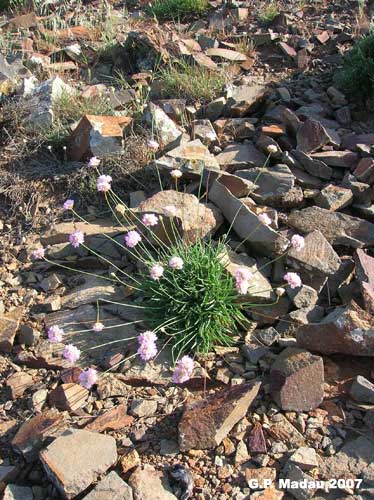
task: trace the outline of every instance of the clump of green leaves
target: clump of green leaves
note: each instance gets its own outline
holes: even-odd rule
[[[184,98],[190,101],[208,102],[215,98],[226,82],[228,77],[223,70],[218,70],[214,71],[202,66],[192,65],[184,61],[176,61],[161,69],[158,74],[158,78],[162,81],[162,92],[165,97],[174,98]]]
[[[156,0],[148,10],[149,14],[155,17],[160,21],[169,20],[177,20],[182,19],[187,16],[196,15],[201,15],[208,9],[209,5],[208,0]]]
[[[279,10],[277,5],[275,1],[271,1],[268,5],[264,6],[259,13],[259,20],[265,24],[270,24],[275,18],[279,13]]]
[[[337,79],[338,82],[347,94],[363,103],[369,98],[374,98],[374,32],[371,33],[357,41],[351,50],[345,55],[343,63],[343,68]]]
[[[182,354],[201,353],[209,353],[215,345],[223,345],[228,346],[233,343],[233,335],[240,324],[244,325],[246,320],[238,300],[238,296],[235,290],[234,281],[221,262],[225,244],[199,241],[192,245],[187,245],[181,241],[170,248],[162,258],[165,270],[162,279],[154,281],[147,273],[142,278],[142,291],[145,319],[152,329],[157,332],[163,334],[172,347],[172,354],[174,363]],[[167,263],[172,256],[182,257],[183,263],[183,268],[178,270],[168,268]]]

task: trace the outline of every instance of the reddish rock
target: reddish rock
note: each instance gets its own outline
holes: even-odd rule
[[[370,183],[374,182],[374,158],[371,158],[367,157],[369,158],[364,158],[360,160],[356,168],[353,172],[353,174],[359,181],[364,182]]]
[[[284,54],[292,59],[294,59],[297,55],[297,53],[294,48],[290,46],[284,42],[279,42],[279,44],[278,44],[281,50]]]
[[[11,352],[13,347],[15,336],[19,327],[20,322],[23,316],[24,311],[23,307],[18,307],[9,313],[4,315],[0,315],[0,352]]]
[[[373,315],[363,310],[353,300],[345,307],[338,307],[332,312],[320,323],[301,326],[298,330],[297,335],[297,342],[300,347],[325,354],[332,354],[337,353],[358,356],[374,356],[374,319]]]
[[[10,390],[12,399],[16,399],[21,396],[28,388],[32,386],[34,382],[32,377],[28,373],[24,372],[16,372],[8,378],[6,383]]]
[[[351,151],[322,151],[324,152],[312,153],[312,158],[322,161],[329,166],[334,167],[338,167],[354,169],[356,167],[358,160],[358,154]]]
[[[374,146],[374,133],[362,134],[357,134],[351,133],[353,134],[348,134],[343,137],[341,146],[345,149],[355,151],[357,150],[357,146],[361,144],[366,145],[370,147]]]
[[[69,155],[73,160],[81,160],[90,156],[102,156],[106,154],[115,153],[122,150],[123,133],[123,129],[131,123],[132,118],[123,116],[103,116],[85,115],[81,120],[70,136],[68,149]]]
[[[261,385],[258,381],[251,384],[241,384],[218,392],[204,400],[187,403],[183,415],[179,424],[179,446],[182,451],[187,451],[191,449],[212,449],[219,445],[236,423],[246,415],[249,407],[257,395]]]
[[[85,430],[89,430],[97,432],[102,432],[105,430],[118,430],[128,426],[133,422],[134,418],[127,414],[127,405],[128,404],[124,403],[117,406],[94,419],[94,420],[85,427]]]
[[[340,245],[355,248],[359,248],[374,245],[374,224],[364,220],[341,213],[332,212],[316,206],[312,206],[299,211],[296,210],[291,213],[288,219],[288,224],[292,227],[303,233],[307,233],[318,229],[332,245]]]
[[[60,410],[65,410],[73,412],[80,408],[86,404],[89,392],[85,388],[78,384],[72,383],[68,383],[60,385],[56,388],[49,394],[48,399],[50,406],[55,407]]]
[[[27,462],[31,462],[35,460],[46,439],[50,438],[54,438],[58,436],[66,429],[65,417],[55,409],[50,409],[34,417],[27,421],[21,426],[11,443],[14,449],[23,455]]]
[[[321,207],[333,211],[337,211],[351,204],[353,198],[353,194],[351,190],[340,186],[330,184],[322,189],[315,199],[316,204]]]
[[[321,124],[321,123],[313,119],[308,119],[298,128],[297,135],[297,149],[305,153],[311,153],[319,149],[329,142],[330,138],[325,129]]]
[[[302,411],[309,411],[319,406],[323,400],[324,388],[324,376],[323,361],[321,357],[313,355],[306,351],[295,348],[287,348],[278,357],[271,367],[270,378],[270,392],[275,402],[284,410],[301,412]]]
[[[324,31],[322,32],[316,36],[317,40],[322,44],[325,44],[330,38],[330,36],[328,32],[326,31]]]
[[[284,492],[273,487],[270,487],[263,490],[254,492],[251,496],[251,500],[282,500],[284,496]]]
[[[358,249],[355,254],[356,271],[358,280],[359,280],[366,310],[370,313],[374,315],[374,258],[368,255],[362,250]]]

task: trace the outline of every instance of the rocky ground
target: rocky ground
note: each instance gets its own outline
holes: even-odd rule
[[[0,490],[6,500],[39,500],[61,498],[159,500],[188,499],[237,500],[326,499],[365,500],[374,497],[374,249],[374,132],[370,101],[364,110],[340,91],[335,80],[344,56],[359,35],[369,30],[370,6],[362,12],[355,1],[324,2],[291,0],[277,3],[278,13],[269,23],[263,18],[268,2],[238,1],[226,6],[217,0],[206,15],[179,23],[158,24],[144,15],[144,5],[134,2],[124,12],[121,2],[103,6],[97,1],[72,6],[57,3],[43,10],[4,15],[0,24],[1,168],[0,383]],[[71,368],[61,354],[61,345],[47,342],[45,329],[57,323],[69,333],[96,321],[96,301],[104,298],[125,303],[129,307],[106,305],[101,312],[106,327],[99,337],[74,334],[74,343],[86,349],[136,332],[135,326],[117,326],[142,317],[131,308],[131,292],[99,279],[108,272],[108,264],[80,248],[76,250],[66,242],[73,229],[82,228],[90,247],[131,273],[135,266],[103,234],[120,239],[125,231],[107,211],[95,190],[95,177],[86,162],[92,155],[102,158],[101,170],[113,176],[113,186],[136,211],[163,213],[164,206],[176,205],[184,236],[190,241],[212,234],[218,238],[232,222],[237,241],[231,241],[232,250],[259,222],[259,215],[266,212],[272,223],[254,232],[239,252],[228,254],[231,266],[243,265],[259,273],[250,298],[258,304],[251,312],[252,329],[235,333],[238,347],[218,348],[208,356],[199,356],[193,378],[180,387],[172,383],[167,349],[146,367],[136,359],[110,370],[133,349],[103,347],[89,351],[85,362],[105,372],[92,392],[76,383],[81,368]],[[197,96],[190,93],[170,96],[158,68],[167,67],[175,57],[226,77],[217,91]],[[304,285],[283,295],[275,306],[270,286],[280,284],[285,270],[298,271]],[[272,258],[294,233],[305,235],[305,247],[271,263]],[[32,262],[31,252],[41,244],[47,248],[47,258],[83,271],[75,274],[45,262]],[[74,198],[78,211],[90,219],[90,226],[75,221],[59,208],[68,196]],[[303,480],[344,479],[337,485],[301,486]],[[184,173],[177,193],[168,173],[176,167]],[[156,139],[160,146],[154,157],[147,143]],[[298,487],[282,486],[282,478],[298,482]],[[162,174],[163,192],[159,189],[156,166]],[[200,183],[205,195],[198,200]],[[81,274],[90,269],[97,277]],[[242,215],[233,220],[239,207]]]

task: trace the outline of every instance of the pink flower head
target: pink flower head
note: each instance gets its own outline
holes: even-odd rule
[[[267,226],[271,224],[272,221],[271,220],[269,216],[265,213],[260,213],[262,214],[259,214],[258,218],[262,224],[267,225]]]
[[[139,335],[138,340],[139,345],[137,353],[143,361],[148,361],[156,356],[157,352],[157,347],[156,345],[157,337],[155,333],[151,331],[147,331]]]
[[[65,210],[69,210],[73,209],[74,205],[74,200],[70,199],[69,199],[65,201],[63,205],[63,209]]]
[[[153,280],[159,280],[163,275],[164,274],[164,270],[163,266],[159,264],[156,264],[152,266],[150,270],[150,275]]]
[[[63,357],[68,361],[73,364],[74,363],[80,358],[80,351],[78,348],[71,344],[67,344],[64,349],[63,353]]]
[[[250,284],[250,280],[252,279],[253,275],[251,271],[249,269],[245,268],[240,268],[240,267],[236,270],[235,279],[236,281],[235,286],[239,294],[244,295],[246,294],[249,288]]]
[[[183,268],[183,263],[184,265],[182,258],[178,257],[179,256],[175,256],[171,258],[170,259],[168,263],[168,264],[170,268],[180,270]]]
[[[291,246],[298,252],[302,250],[304,248],[305,244],[305,238],[300,235],[296,234],[292,236],[291,241]]]
[[[100,175],[97,180],[97,190],[100,192],[106,192],[110,190],[111,188],[112,177],[108,175]]]
[[[101,332],[104,328],[105,327],[103,323],[99,322],[95,322],[97,323],[94,323],[92,327],[93,331],[97,332]]]
[[[91,388],[97,381],[97,372],[94,368],[89,368],[83,372],[79,375],[78,380],[80,384],[81,385],[87,389],[91,389]]]
[[[291,289],[297,288],[301,286],[302,284],[300,277],[297,273],[291,272],[289,272],[284,275],[284,280],[287,282]]]
[[[62,342],[62,337],[64,333],[63,329],[62,329],[57,325],[52,325],[48,330],[48,338],[51,343],[58,343]]]
[[[95,157],[91,157],[88,163],[88,166],[91,167],[98,167],[100,164],[101,160],[98,158],[94,156]]]
[[[172,382],[179,384],[183,383],[190,379],[193,373],[194,367],[194,363],[193,359],[188,356],[183,356],[177,363],[177,365],[172,377]]]
[[[178,169],[174,169],[170,171],[170,175],[175,179],[177,179],[181,177],[182,176],[182,172]]]
[[[175,216],[177,209],[174,205],[168,205],[163,208],[164,214],[169,217],[171,217]]]
[[[33,251],[32,255],[34,259],[38,260],[44,258],[45,254],[45,249],[42,247],[39,248]]]
[[[79,231],[80,230],[75,230],[74,232],[69,235],[69,240],[71,244],[74,248],[78,248],[80,245],[84,243],[84,236],[83,232]]]
[[[149,214],[144,214],[142,218],[142,223],[146,226],[148,227],[157,225],[158,223],[158,218],[155,214],[151,213]]]
[[[159,148],[160,147],[158,142],[154,140],[149,140],[147,143],[148,148],[153,152],[157,152]]]
[[[133,230],[127,233],[124,238],[126,246],[130,248],[132,248],[136,246],[141,240],[141,236],[140,235],[137,231]]]

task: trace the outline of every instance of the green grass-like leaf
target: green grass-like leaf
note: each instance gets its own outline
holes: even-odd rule
[[[201,15],[208,9],[209,5],[208,0],[156,0],[148,10],[149,14],[155,17],[160,21],[169,20],[178,20],[191,15]]]
[[[347,53],[344,59],[342,72],[338,75],[337,80],[346,93],[364,104],[367,98],[374,97],[374,32],[371,33],[357,41],[353,48]]]
[[[158,281],[151,279],[147,273],[142,278],[142,288],[143,304],[148,308],[144,309],[146,321],[153,330],[164,335],[172,347],[172,352],[174,363],[182,354],[201,353],[209,353],[215,345],[231,345],[233,341],[232,336],[237,330],[239,324],[244,324],[246,319],[237,300],[238,296],[235,290],[233,278],[225,269],[220,260],[224,247],[223,242],[215,245],[210,242],[199,241],[189,247],[181,242],[172,247],[163,258],[163,264],[165,268],[164,276]],[[167,262],[173,256],[180,256],[184,262],[183,270],[174,270],[167,267]]]

